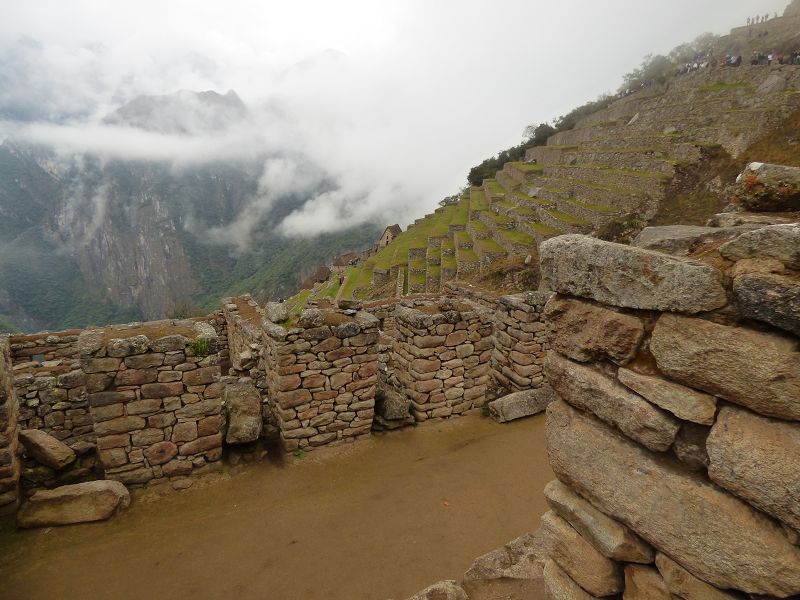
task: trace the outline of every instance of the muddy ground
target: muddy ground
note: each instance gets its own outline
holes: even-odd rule
[[[314,452],[303,458],[272,456],[270,461],[206,477],[184,492],[140,492],[127,512],[108,522],[30,531],[16,531],[9,517],[0,521],[0,598],[19,600],[183,599],[336,600],[403,598],[440,579],[459,579],[475,557],[537,527],[539,515],[547,510],[541,491],[552,476],[546,457],[543,415],[502,425],[475,414],[426,424],[341,447]]]

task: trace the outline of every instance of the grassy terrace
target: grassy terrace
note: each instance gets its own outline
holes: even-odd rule
[[[501,184],[497,180],[493,179],[488,179],[483,182],[488,189],[491,194],[502,195],[505,193],[505,190]]]
[[[419,273],[409,272],[409,283],[411,286],[420,285],[425,285],[427,279],[425,273]]]
[[[443,256],[441,262],[441,268],[453,270],[456,269],[457,265],[456,256]]]
[[[454,234],[455,245],[457,249],[463,244],[473,241],[471,237],[466,231],[455,231]]]
[[[477,254],[472,249],[462,248],[458,248],[456,257],[459,263],[468,262],[476,262],[479,260]]]
[[[427,277],[437,279],[435,278],[440,278],[441,274],[441,267],[438,265],[431,265],[427,270]]]
[[[424,271],[427,266],[427,261],[424,259],[419,259],[408,262],[408,268],[413,271]]]
[[[531,196],[528,195],[523,192],[514,192],[513,196],[527,204],[534,204],[547,207],[553,205],[552,201]]]
[[[479,188],[470,188],[470,210],[488,210],[489,204],[487,200],[483,191]]]
[[[452,238],[448,238],[442,241],[441,251],[443,258],[446,254],[446,251],[453,251],[455,247],[454,242]]]
[[[450,224],[457,225],[466,225],[469,218],[470,203],[469,198],[466,197],[461,199],[455,207],[450,220]]]
[[[485,214],[487,218],[496,224],[501,225],[506,225],[514,223],[514,220],[507,216],[496,213],[492,211],[487,211]]]
[[[483,253],[505,253],[505,249],[492,239],[478,239],[475,243],[481,251]]]
[[[614,186],[598,184],[583,180],[548,176],[548,178],[573,187],[581,187],[631,196],[636,197],[642,197],[646,195],[639,190],[617,186]],[[562,188],[561,191],[569,191]]]
[[[481,232],[488,232],[488,226],[481,221],[477,220],[473,220],[469,222],[469,227],[472,231]]]
[[[547,212],[554,217],[562,221],[571,225],[578,226],[589,225],[590,223],[583,219],[572,214],[557,210],[551,209]]]
[[[348,299],[353,297],[354,292],[358,289],[368,288],[372,282],[372,269],[365,265],[361,267],[350,268],[346,272],[346,279],[344,284],[344,288],[342,292],[342,298]]]
[[[562,201],[596,212],[601,213],[614,213],[617,209],[607,205],[601,203],[597,203],[589,202],[578,199],[569,198]]]
[[[531,223],[528,223],[528,226],[535,230],[544,236],[552,236],[561,235],[563,232],[555,228],[540,222],[535,222]]]
[[[506,239],[516,244],[534,246],[536,242],[535,238],[521,231],[513,230],[504,230],[499,233]]]
[[[596,171],[602,171],[606,173],[630,175],[640,177],[654,179],[669,179],[673,175],[659,172],[648,172],[627,168],[616,168],[609,165],[596,164],[578,165],[553,165],[554,168],[591,170]]]

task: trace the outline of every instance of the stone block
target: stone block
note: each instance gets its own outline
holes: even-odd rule
[[[179,351],[184,349],[189,340],[185,337],[181,335],[168,335],[150,342],[150,349],[155,353],[161,353],[173,351]]]
[[[678,459],[693,470],[703,470],[707,467],[709,460],[706,448],[706,441],[710,431],[710,427],[703,426],[689,422],[685,422],[681,424],[681,428],[674,443],[673,450]]]
[[[735,277],[733,284],[733,299],[741,315],[747,318],[762,321],[800,336],[800,279],[769,273],[749,273]]]
[[[589,502],[581,497],[560,481],[554,479],[545,488],[544,493],[548,504],[553,511],[566,521],[585,539],[604,555],[616,561],[650,564],[654,560],[654,552],[652,548],[622,524],[599,511]]]
[[[606,596],[622,591],[623,585],[619,567],[615,562],[604,556],[587,541],[563,519],[551,511],[542,515],[542,547],[551,558],[574,580],[586,591],[596,596]]]
[[[141,385],[141,394],[142,398],[161,398],[180,395],[184,390],[184,384],[181,382],[174,382],[170,383],[152,383]]]
[[[179,448],[179,454],[183,456],[191,455],[221,447],[222,445],[222,433],[218,433],[207,436],[199,437],[192,441],[182,444]]]
[[[554,561],[549,559],[544,561],[543,574],[543,581],[547,600],[594,600],[598,597],[589,594],[580,586]]]
[[[41,430],[30,429],[18,431],[19,439],[25,449],[27,455],[31,458],[44,465],[54,469],[61,469],[74,462],[76,458],[75,452],[68,446],[61,441]]]
[[[723,245],[719,249],[720,254],[729,260],[756,259],[776,259],[790,268],[800,271],[800,224],[779,224],[765,227],[744,233],[733,240]]]
[[[134,446],[140,446],[138,447],[148,446],[156,442],[164,440],[164,431],[159,428],[149,428],[147,429],[143,429],[139,431],[135,431],[131,436],[131,441]]]
[[[632,439],[655,451],[665,451],[672,445],[681,424],[670,414],[658,408],[609,377],[591,367],[571,361],[554,352],[549,352],[545,360],[545,371],[548,381],[558,396],[580,409],[591,412],[606,422],[615,426]]]
[[[145,399],[130,402],[125,406],[126,410],[129,415],[143,415],[155,413],[161,409],[161,398],[147,398]]]
[[[625,364],[634,359],[644,334],[644,324],[638,317],[586,301],[555,296],[545,306],[544,315],[552,331],[550,342],[551,348],[572,359],[580,362],[597,361],[608,359],[618,364]]]
[[[124,433],[138,430],[144,428],[146,423],[144,418],[136,416],[125,416],[101,422],[95,423],[95,432],[99,435],[104,435]]]
[[[220,370],[218,366],[211,366],[207,367],[203,367],[190,371],[184,373],[183,378],[183,384],[187,386],[206,385],[213,383],[219,376]]]
[[[112,357],[105,357],[103,358],[81,358],[81,367],[84,372],[88,374],[117,371],[121,363],[121,359]]]
[[[800,420],[800,356],[796,340],[789,337],[742,327],[727,326],[700,319],[668,314],[664,314],[658,320],[650,342],[650,349],[661,371],[678,382],[710,393],[765,415],[787,419]]]
[[[115,377],[114,382],[116,386],[138,386],[147,383],[151,383],[157,381],[158,377],[158,371],[153,368],[149,369],[129,369],[118,371]]]
[[[250,383],[226,384],[223,394],[224,405],[226,410],[228,424],[225,442],[230,443],[243,443],[252,442],[258,439],[262,433],[261,400],[258,390]]]
[[[178,448],[172,441],[161,441],[153,444],[144,450],[144,455],[145,457],[151,465],[160,465],[168,462],[178,454]]]
[[[625,566],[624,572],[625,580],[625,588],[623,596],[623,600],[678,600],[671,594],[659,572],[654,567],[632,564]]]
[[[544,241],[540,247],[542,281],[544,286],[558,293],[591,298],[603,303],[621,307],[690,313],[714,310],[727,304],[722,272],[707,265],[655,252],[579,235],[562,235]]]
[[[626,525],[641,537],[701,578],[719,588],[732,588],[755,594],[770,594],[782,597],[800,592],[800,549],[790,543],[779,526],[764,514],[710,483],[704,478],[681,467],[667,456],[652,454],[599,420],[579,411],[559,400],[548,406],[546,434],[550,464],[556,476],[605,514]]]
[[[17,525],[24,528],[53,526],[95,521],[107,519],[128,507],[130,503],[130,496],[124,485],[116,481],[93,481],[58,487],[57,489],[37,491],[20,509],[17,515]]]
[[[165,354],[161,353],[151,353],[134,356],[129,356],[124,359],[125,366],[131,369],[146,369],[160,366],[164,364]]]
[[[217,414],[221,411],[221,402],[217,399],[205,399],[198,402],[186,405],[174,412],[178,420],[191,420],[206,416]]]
[[[740,597],[718,589],[695,577],[674,561],[662,553],[658,553],[655,558],[656,565],[666,586],[671,593],[685,600],[736,600]]]
[[[800,530],[800,424],[764,417],[734,406],[723,407],[712,429],[706,443],[709,459],[708,474],[714,482],[796,530]]]
[[[556,399],[553,390],[548,384],[540,387],[528,390],[523,390],[509,394],[488,403],[488,409],[490,414],[497,422],[502,423],[537,414],[543,412],[549,403]]]
[[[617,375],[620,382],[652,403],[668,411],[680,419],[704,425],[709,425],[713,424],[716,411],[716,397],[703,393],[659,377],[641,374],[625,368],[620,368]]]
[[[112,391],[92,393],[88,395],[89,407],[97,407],[110,405],[135,400],[136,396],[135,392],[132,390],[127,390],[123,391]]]

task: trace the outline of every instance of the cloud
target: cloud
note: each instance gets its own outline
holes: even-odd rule
[[[311,234],[369,220],[406,223],[435,207],[437,202],[463,185],[468,169],[493,153],[518,142],[525,125],[553,118],[617,86],[623,74],[638,65],[645,53],[665,52],[707,30],[723,33],[755,13],[781,11],[786,0],[730,0],[722,11],[715,0],[676,0],[667,4],[622,0],[609,3],[509,0],[490,9],[481,0],[389,3],[355,0],[284,3],[244,0],[233,7],[216,2],[187,0],[125,2],[41,0],[6,4],[0,26],[0,140],[10,134],[53,147],[64,156],[85,152],[113,158],[167,161],[178,166],[221,160],[260,160],[266,166],[260,187],[247,213],[230,226],[213,232],[218,240],[246,240],[251,222],[290,193],[306,197],[304,207],[288,215],[278,229],[288,235]],[[102,118],[138,96],[167,94],[182,90],[235,90],[250,110],[245,119],[220,129],[189,121],[168,133],[104,123]]]

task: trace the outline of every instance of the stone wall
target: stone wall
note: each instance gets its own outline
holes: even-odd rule
[[[97,441],[98,457],[106,479],[116,479],[130,486],[168,478],[175,481],[198,470],[205,470],[221,459],[224,418],[222,413],[219,356],[216,352],[216,329],[207,323],[198,321],[175,324],[171,322],[151,323],[141,327],[86,331],[79,338],[81,365],[86,377],[86,388]]]
[[[411,400],[411,411],[416,421],[461,414],[473,408],[486,404],[491,377],[491,361],[493,346],[491,313],[475,304],[444,299],[438,302],[420,302],[397,306],[394,315],[398,336],[392,348],[390,362],[398,383],[397,388]]]
[[[12,366],[9,348],[9,341],[7,336],[0,336],[0,511],[5,507],[16,506],[18,499],[18,493],[20,466],[17,450],[18,446],[17,425],[17,401],[12,379]]]
[[[364,311],[351,309],[322,310],[311,308],[303,311],[296,326],[284,326],[268,321],[264,322],[263,370],[268,374],[269,402],[271,411],[277,421],[282,445],[286,451],[309,450],[323,445],[356,439],[370,434],[373,419],[378,367],[378,319]]]
[[[683,598],[739,598],[741,593],[782,598],[800,593],[800,371],[799,329],[800,267],[797,260],[799,225],[777,225],[744,233],[716,249],[695,255],[701,262],[579,236],[563,236],[546,241],[541,248],[543,281],[558,293],[545,308],[552,339],[544,370],[559,399],[548,407],[546,433],[551,466],[558,479],[544,491],[552,510],[542,518],[542,534],[548,559],[543,572],[550,597],[591,598],[623,593],[626,599]]]

